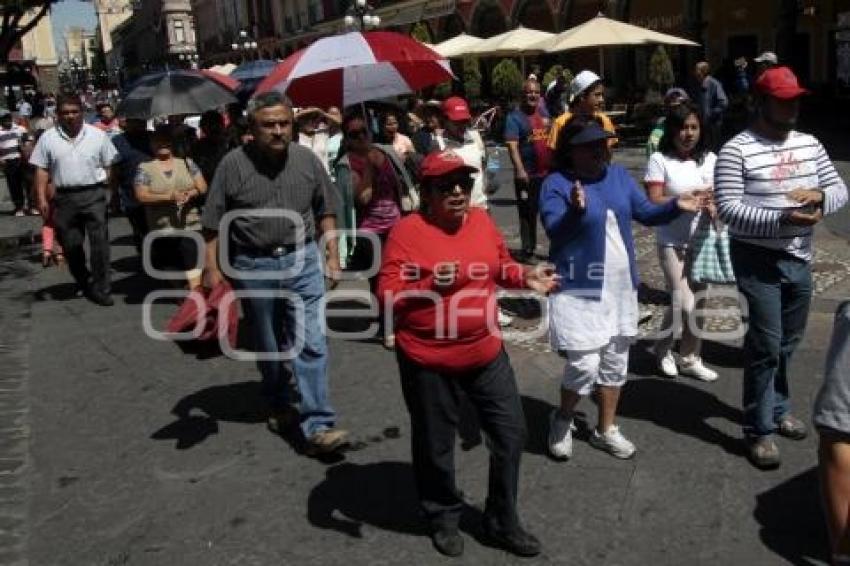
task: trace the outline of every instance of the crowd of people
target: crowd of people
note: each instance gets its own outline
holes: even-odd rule
[[[399,109],[296,108],[279,92],[257,95],[243,108],[211,110],[201,116],[197,133],[176,116],[156,123],[118,117],[109,101],[98,105],[96,122],[84,123],[84,104],[73,94],[57,97],[54,123],[29,129],[0,114],[0,158],[17,214],[38,213],[44,218],[43,263],[66,262],[80,293],[99,305],[112,306],[107,220],[111,211],[127,216],[139,252],[148,249],[153,268],[182,272],[189,291],[229,282],[245,293],[240,300],[252,332],[271,429],[297,432],[307,455],[335,453],[347,444],[329,396],[328,346],[321,319],[323,298],[345,270],[367,273],[383,345],[396,351],[402,390],[411,421],[411,448],[417,491],[437,551],[452,557],[464,552],[458,524],[463,501],[455,483],[454,440],[465,396],[488,437],[490,472],[483,530],[494,543],[520,556],[539,554],[540,542],[523,527],[517,508],[519,468],[526,428],[513,369],[502,342],[497,288],[522,288],[547,296],[550,343],[566,359],[557,394],[546,435],[549,453],[560,461],[573,457],[576,406],[584,396],[595,396],[599,413],[588,443],[619,459],[631,458],[638,450],[616,423],[620,393],[627,380],[629,352],[638,333],[638,273],[631,222],[654,226],[659,262],[671,300],[655,350],[660,375],[714,382],[719,374],[701,361],[699,302],[707,283],[695,274],[699,234],[712,233],[725,247],[736,285],[748,306],[742,402],[747,455],[755,466],[768,470],[782,463],[775,435],[805,439],[808,427],[790,411],[790,359],[804,332],[812,291],[813,226],[848,202],[847,189],[818,140],[795,129],[800,98],[807,93],[789,68],[773,63],[752,79],[752,124],[724,144],[721,139],[725,93],[703,62],[694,68],[699,87],[695,94],[675,86],[665,95],[665,113],[647,139],[648,158],[642,186],[616,161],[617,127],[605,113],[605,80],[589,69],[545,87],[532,77],[525,81],[502,132],[513,167],[521,248],[511,255],[489,211],[485,143],[464,97],[418,102],[410,113]],[[822,450],[835,555],[850,555],[846,521],[850,400],[841,370],[847,365],[847,309],[839,315],[827,383],[819,398],[816,420],[824,438]],[[193,239],[178,237],[187,231],[201,235],[206,245],[201,258]],[[539,253],[538,220],[549,239],[548,253]]]

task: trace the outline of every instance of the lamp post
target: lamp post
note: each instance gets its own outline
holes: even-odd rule
[[[258,42],[249,34],[247,30],[243,29],[238,32],[237,38],[231,45],[232,50],[236,52],[240,52],[242,61],[244,61],[248,55],[253,52],[256,53],[258,46]]]
[[[379,27],[381,23],[380,17],[374,13],[374,8],[365,0],[355,0],[348,9],[344,19],[345,28],[349,31],[365,31]]]

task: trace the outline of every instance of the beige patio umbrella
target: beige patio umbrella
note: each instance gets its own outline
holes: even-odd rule
[[[214,72],[225,75],[229,75],[236,67],[236,65],[232,63],[228,63],[223,65],[216,65],[207,69]]]
[[[485,39],[467,51],[467,54],[473,55],[499,57],[510,56],[520,56],[524,54],[539,53],[545,50],[539,46],[543,42],[554,39],[555,34],[521,26],[514,29],[492,37]]]
[[[440,55],[446,58],[451,58],[460,57],[466,55],[468,51],[478,44],[483,41],[481,38],[463,33],[435,45],[429,46]]]
[[[655,44],[660,44],[699,47],[699,44],[690,40],[671,35],[665,34],[641,27],[608,18],[600,13],[594,18],[582,24],[564,31],[550,39],[545,40],[533,47],[549,53],[583,48],[598,47],[600,59],[600,71],[604,73],[603,47],[609,46]]]

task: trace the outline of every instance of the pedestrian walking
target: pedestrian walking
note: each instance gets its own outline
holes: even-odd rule
[[[380,263],[388,233],[405,214],[412,212],[411,195],[416,191],[402,161],[391,145],[372,144],[365,119],[359,114],[348,114],[343,121],[343,129],[345,136],[345,154],[338,160],[335,174],[342,205],[339,224],[340,229],[350,230],[356,227],[358,234],[353,238],[350,253],[345,259],[346,267],[360,271],[369,271]],[[379,317],[379,333],[385,347],[394,348],[394,338],[391,330],[384,328],[383,317]],[[369,279],[370,292],[377,297],[377,273]],[[374,237],[363,236],[364,232]]]
[[[561,128],[575,115],[583,116],[585,119],[594,117],[601,121],[603,128],[612,134],[617,134],[613,121],[604,113],[605,105],[605,89],[603,79],[593,71],[583,70],[574,77],[570,84],[570,101],[569,110],[560,114],[553,122],[550,130],[549,141],[549,146],[554,150],[557,144]],[[616,143],[616,136],[612,135],[607,142],[610,148]]]
[[[454,557],[463,553],[464,541],[458,530],[463,501],[455,482],[454,449],[461,393],[465,393],[477,412],[482,428],[487,432],[490,455],[489,487],[484,514],[484,532],[492,543],[520,556],[534,556],[540,552],[540,542],[522,528],[517,511],[520,460],[525,438],[524,415],[514,376],[496,321],[496,287],[530,288],[545,295],[557,285],[551,267],[526,268],[512,261],[499,230],[485,211],[470,205],[474,168],[452,150],[430,153],[421,164],[422,209],[400,221],[390,233],[380,274],[379,292],[395,322],[398,361],[403,394],[411,418],[411,447],[415,480],[421,507],[428,520],[433,544],[440,553]]]
[[[329,132],[323,120],[337,122],[338,116],[329,114],[321,109],[316,107],[302,108],[296,114],[296,119],[298,130],[298,143],[314,152],[324,165],[327,172],[330,173],[331,165],[328,152]]]
[[[323,297],[325,289],[320,262],[326,262],[326,273],[333,278],[339,278],[339,257],[335,235],[336,193],[323,164],[309,149],[292,142],[294,118],[291,103],[279,93],[271,92],[254,97],[248,104],[248,118],[254,138],[251,142],[230,152],[222,161],[209,192],[202,217],[207,243],[206,266],[210,288],[223,281],[218,262],[219,243],[226,237],[236,286],[245,291],[265,291],[265,296],[247,296],[241,301],[251,321],[256,351],[274,357],[259,362],[263,391],[269,403],[269,426],[282,433],[293,420],[299,423],[307,454],[315,455],[336,451],[345,444],[346,431],[336,428],[336,413],[328,400],[328,358],[327,341],[323,331]],[[294,377],[300,397],[298,415],[293,411],[289,391],[290,377]],[[227,232],[219,233],[224,215],[232,211],[243,212],[229,223]],[[298,348],[291,364],[281,359],[287,348]],[[295,294],[300,300],[298,305],[280,296],[282,292]],[[284,216],[263,215],[268,210],[291,214]],[[326,249],[320,250],[317,243],[325,235]],[[279,272],[281,277],[268,278],[268,272]],[[298,222],[292,221],[291,212],[301,218]]]
[[[173,152],[173,128],[166,123],[157,127],[150,138],[152,158],[138,165],[134,181],[135,199],[144,206],[147,230],[162,232],[151,244],[151,263],[158,270],[177,270],[185,272],[189,290],[194,290],[202,285],[202,271],[199,267],[197,244],[193,238],[179,235],[179,231],[200,231],[200,216],[198,204],[207,190],[207,185],[199,167],[190,158],[177,158]],[[178,232],[176,243],[166,234]]]
[[[709,62],[701,61],[694,66],[694,76],[697,82],[693,98],[700,108],[705,126],[705,134],[709,150],[717,152],[722,141],[723,123],[724,115],[729,105],[729,101],[725,91],[720,81],[711,76]]]
[[[702,203],[693,194],[683,193],[660,205],[652,204],[623,166],[607,163],[607,142],[612,136],[597,119],[574,116],[561,130],[554,156],[557,169],[544,180],[540,199],[541,218],[550,240],[550,256],[561,278],[561,289],[549,297],[550,335],[553,349],[566,355],[566,364],[560,388],[560,408],[551,412],[547,445],[550,453],[560,459],[571,458],[573,449],[574,410],[580,399],[595,390],[598,396],[599,418],[590,438],[591,445],[624,460],[633,456],[635,448],[614,423],[621,390],[626,380],[630,344],[637,334],[638,312],[637,288],[638,278],[631,224],[632,219],[649,226],[672,222],[682,211],[695,212]]]
[[[193,145],[190,151],[190,156],[193,162],[198,165],[204,178],[208,185],[212,183],[218,165],[230,149],[228,145],[227,133],[224,124],[224,118],[221,113],[215,110],[206,111],[201,117],[199,124],[201,136]]]
[[[685,90],[679,87],[672,87],[666,92],[663,100],[664,108],[664,114],[656,122],[648,137],[646,145],[646,155],[648,159],[657,152],[662,137],[664,133],[664,124],[668,113],[681,104],[690,101],[690,98]]]
[[[695,294],[705,290],[705,286],[690,281],[686,266],[690,243],[703,216],[715,212],[712,208],[698,214],[684,212],[670,223],[656,226],[655,231],[659,261],[672,302],[666,310],[661,329],[662,336],[654,346],[661,374],[675,378],[679,373],[705,381],[715,381],[718,377],[717,372],[705,366],[700,356],[701,341],[694,329],[698,321],[694,320],[696,305]],[[671,110],[667,115],[658,151],[650,156],[644,180],[650,201],[661,205],[683,193],[703,194],[709,196],[713,188],[713,179],[716,155],[707,149],[699,109],[691,103],[684,103]],[[681,338],[678,361],[673,352],[674,341],[680,333]]]
[[[104,132],[111,137],[121,133],[121,129],[118,118],[115,113],[113,106],[108,102],[101,102],[96,107],[98,116],[98,120],[93,123],[93,125]]]
[[[774,67],[779,66],[778,56],[773,51],[765,51],[753,60],[756,64],[756,69],[754,75],[756,79],[766,70]]]
[[[819,466],[823,504],[829,530],[833,565],[846,566],[850,563],[850,535],[847,510],[850,506],[850,431],[850,347],[850,302],[845,302],[837,309],[831,342],[827,355],[824,378],[815,401],[813,420],[819,434]]]
[[[847,189],[818,139],[795,130],[799,112],[800,98],[807,93],[789,67],[775,67],[762,73],[755,85],[756,120],[751,127],[733,138],[722,149],[718,158],[715,176],[717,205],[720,217],[729,227],[731,242],[731,257],[740,293],[747,300],[749,321],[744,346],[746,358],[743,383],[744,431],[748,456],[754,465],[765,470],[781,465],[780,449],[772,437],[774,433],[793,439],[806,438],[806,425],[791,413],[789,373],[792,356],[804,333],[812,294],[812,239],[815,225],[825,216],[836,211],[848,202]]]
[[[523,102],[506,117],[504,136],[514,168],[514,181],[520,225],[521,249],[518,259],[524,263],[533,259],[537,245],[537,223],[539,195],[543,180],[548,173],[551,156],[551,150],[548,146],[549,119],[539,113],[539,103],[541,88],[540,83],[535,80],[526,80],[523,86]]]
[[[52,182],[55,188],[55,225],[70,271],[76,282],[79,290],[95,303],[104,306],[111,306],[114,302],[110,294],[110,251],[107,228],[108,182],[112,167],[120,157],[105,132],[83,122],[82,102],[77,96],[63,95],[58,98],[58,125],[42,134],[33,151],[29,162],[36,167],[36,192],[39,211],[44,216],[49,214],[48,182]],[[87,265],[84,243],[87,234],[90,252],[90,270]]]
[[[146,120],[132,118],[124,120],[124,131],[112,138],[112,142],[119,154],[119,162],[112,177],[112,194],[117,195],[118,205],[127,218],[131,227],[133,240],[138,253],[141,254],[143,240],[148,231],[145,209],[135,196],[135,182],[138,165],[151,159],[151,147],[149,134],[146,128]]]
[[[430,151],[442,151],[450,149],[462,157],[467,164],[476,170],[472,175],[474,182],[470,203],[472,207],[488,208],[485,176],[483,172],[486,161],[486,149],[479,132],[470,127],[472,117],[467,101],[460,96],[453,96],[445,100],[441,107],[444,131],[435,135]]]
[[[13,122],[11,113],[7,110],[0,110],[0,167],[5,177],[8,189],[14,208],[13,215],[19,217],[25,216],[29,212],[37,210],[31,201],[29,189],[23,185],[23,166],[21,158],[21,139],[27,134],[27,130],[21,126]]]
[[[381,127],[381,142],[390,145],[402,161],[406,161],[412,158],[416,151],[410,138],[399,131],[400,125],[398,114],[391,111],[382,114],[379,120]]]

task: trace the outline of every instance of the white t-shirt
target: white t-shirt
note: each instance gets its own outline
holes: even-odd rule
[[[674,197],[690,191],[714,186],[713,180],[716,156],[713,152],[708,152],[700,165],[692,159],[683,160],[657,152],[650,156],[644,181],[648,183],[663,183],[665,187],[665,195]],[[698,218],[696,213],[683,212],[674,220],[667,224],[656,227],[656,237],[658,246],[665,247],[686,247],[696,226]]]
[[[103,183],[108,179],[106,169],[121,160],[119,154],[106,134],[97,128],[88,124],[84,124],[75,139],[69,138],[60,127],[54,127],[44,132],[37,143],[30,159],[30,163],[49,172],[53,182],[58,189],[70,186],[82,186]]]

